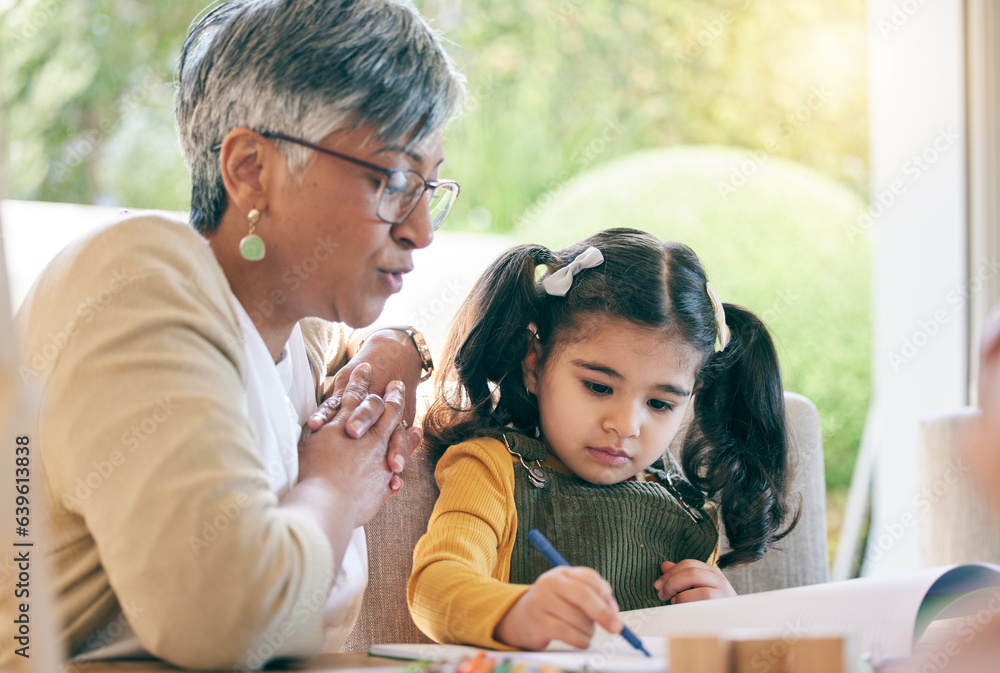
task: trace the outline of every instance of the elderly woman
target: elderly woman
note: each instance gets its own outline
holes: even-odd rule
[[[18,316],[25,359],[21,372],[45,386],[35,441],[49,496],[55,583],[67,652],[148,653],[182,667],[259,667],[271,658],[310,656],[322,647],[339,648],[356,619],[368,569],[362,526],[397,488],[405,456],[420,442],[419,430],[405,428],[417,382],[432,366],[419,334],[405,327],[370,332],[356,354],[338,324],[359,328],[372,323],[413,266],[411,251],[427,246],[459,193],[457,184],[438,180],[443,128],[459,107],[464,88],[437,39],[412,6],[393,0],[252,0],[223,4],[195,24],[182,50],[175,116],[193,185],[190,226],[155,215],[128,215],[64,250],[43,273]],[[326,375],[337,369],[333,396],[317,408]]]

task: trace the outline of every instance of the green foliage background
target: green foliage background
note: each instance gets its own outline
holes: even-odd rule
[[[757,160],[786,159],[808,166],[863,198],[867,181],[867,110],[865,70],[865,8],[863,0],[585,0],[514,2],[507,0],[421,0],[416,4],[448,41],[448,48],[468,80],[469,95],[465,114],[448,129],[445,175],[459,180],[464,190],[448,227],[527,234],[559,200],[574,177],[637,150],[688,145],[734,146],[754,151]],[[0,0],[0,89],[7,156],[6,197],[183,210],[189,206],[189,185],[173,130],[171,102],[177,54],[191,20],[205,9],[203,0]],[[866,409],[869,380],[868,322],[842,324],[824,343],[794,339],[783,343],[791,362],[811,362],[794,376],[809,380],[824,419],[824,441],[837,457],[835,469],[828,469],[828,485],[836,489],[846,485]],[[704,220],[690,235],[704,233],[720,255],[746,251],[772,260],[752,283],[767,285],[763,299],[796,280],[781,272],[796,247],[736,248],[724,226],[739,226]],[[792,229],[801,237],[816,236],[803,209],[772,207],[776,225],[757,217],[748,225],[761,241]],[[853,282],[827,287],[830,307],[867,307],[868,272],[862,264],[850,264]],[[815,275],[836,274],[836,260],[867,260],[867,249],[861,240],[852,246],[837,243],[825,266],[813,269]],[[725,187],[747,178],[736,163],[726,179],[690,193],[708,205],[726,197]],[[833,406],[847,360],[859,392]],[[834,315],[814,307],[797,317],[813,327],[828,324]],[[592,181],[592,190],[610,189]]]
[[[517,224],[531,205],[582,170],[634,150],[683,144],[710,144],[762,149],[772,140],[774,155],[805,163],[863,193],[867,180],[867,115],[864,13],[863,0],[835,0],[788,3],[775,0],[705,0],[569,0],[533,3],[486,0],[423,2],[425,12],[454,44],[452,51],[469,82],[469,105],[448,136],[446,172],[460,180],[466,192],[457,207],[471,214],[474,225],[506,232]],[[803,121],[796,117],[816,89],[828,99]],[[790,120],[794,133],[784,133]],[[595,141],[611,136],[603,145]]]

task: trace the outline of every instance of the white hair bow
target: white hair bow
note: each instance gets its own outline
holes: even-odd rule
[[[718,340],[719,346],[716,351],[724,350],[730,341],[731,335],[729,328],[726,322],[725,311],[723,305],[716,292],[709,281],[705,286],[713,308],[718,334]]]
[[[571,288],[573,281],[573,277],[585,269],[596,267],[603,263],[604,258],[600,250],[595,247],[589,247],[566,266],[542,279],[542,285],[547,294],[555,296],[565,296]]]

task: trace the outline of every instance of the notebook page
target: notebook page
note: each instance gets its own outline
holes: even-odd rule
[[[928,569],[911,575],[894,578],[861,578],[701,602],[666,606],[622,613],[623,621],[640,636],[664,636],[713,633],[736,629],[768,630],[776,637],[793,639],[816,631],[854,633],[857,637],[861,653],[877,661],[908,656],[912,650],[914,629],[919,609],[931,587],[950,574],[956,566]],[[1000,568],[994,568],[995,572],[978,574],[977,580],[1000,585]],[[969,573],[960,569],[957,573],[967,581]]]
[[[538,664],[547,664],[561,670],[572,671],[612,671],[616,673],[664,673],[666,666],[664,655],[664,640],[660,638],[642,638],[644,645],[654,657],[649,658],[634,649],[621,636],[613,636],[606,633],[595,635],[589,650],[578,650],[561,643],[554,643],[548,650],[540,652],[514,651],[489,651],[493,658]],[[377,644],[370,648],[369,655],[405,659],[458,663],[473,656],[482,649],[468,646],[432,644]]]

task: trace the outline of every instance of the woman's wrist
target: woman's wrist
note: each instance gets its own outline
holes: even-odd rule
[[[359,353],[365,342],[377,334],[380,337],[392,334],[396,335],[394,340],[398,343],[408,343],[414,350],[420,362],[420,383],[429,379],[434,370],[434,365],[430,350],[421,332],[412,326],[401,325],[393,326],[379,326],[368,331],[358,338],[351,357]],[[354,334],[350,342],[355,343]]]
[[[339,563],[350,541],[354,526],[349,527],[342,525],[345,520],[357,521],[360,508],[356,500],[344,489],[343,485],[321,476],[310,476],[300,481],[280,498],[279,509],[295,512],[299,515],[314,522],[324,533],[331,547],[334,559]]]

